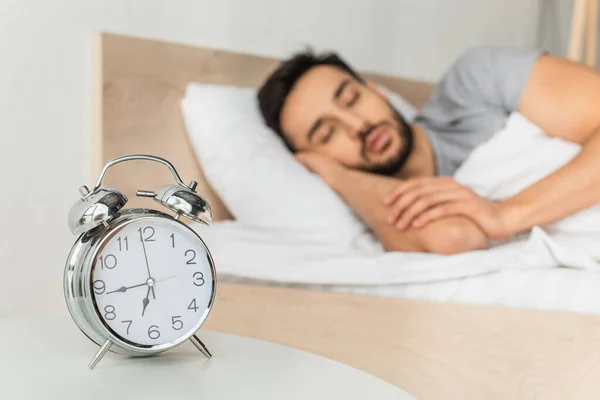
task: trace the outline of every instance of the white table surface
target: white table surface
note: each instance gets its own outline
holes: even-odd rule
[[[345,399],[384,399],[409,400],[414,398],[399,388],[366,373],[332,360],[306,352],[270,343],[237,336],[199,330],[198,334],[214,356],[209,361],[188,342],[170,351],[154,357],[135,358],[109,353],[92,371],[86,366],[99,348],[86,338],[71,320],[66,318],[0,318],[0,399],[103,399],[170,399],[279,399]]]

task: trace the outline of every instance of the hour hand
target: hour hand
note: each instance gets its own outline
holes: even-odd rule
[[[146,297],[143,300],[143,305],[142,316],[143,318],[146,309],[150,301],[149,298],[150,292],[152,288],[150,287],[149,286]]]
[[[144,283],[127,287],[125,286],[120,287],[119,289],[108,292],[106,293],[108,294],[118,292],[125,292],[129,289],[130,289],[147,285],[147,284],[145,281]]]

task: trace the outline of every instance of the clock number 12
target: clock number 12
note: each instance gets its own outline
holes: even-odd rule
[[[155,229],[151,226],[147,226],[142,229],[143,228],[139,228],[138,231],[140,235],[140,240],[142,241],[149,242],[153,242],[156,240],[153,238],[155,234]],[[146,237],[142,236],[144,235],[148,235]]]

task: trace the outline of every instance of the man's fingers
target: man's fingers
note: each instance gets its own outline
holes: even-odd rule
[[[458,186],[452,178],[446,177],[424,177],[422,178],[413,178],[402,183],[387,194],[382,200],[384,205],[390,205],[397,201],[399,197],[408,192],[414,190],[427,187],[436,187],[440,189],[445,188],[449,189]]]
[[[461,201],[457,201],[455,202],[450,202],[439,205],[426,210],[417,217],[412,223],[412,227],[416,228],[420,228],[430,223],[443,218],[460,215],[465,216],[469,216],[468,208],[466,203]]]
[[[456,190],[448,190],[446,191],[438,191],[422,196],[415,201],[403,212],[401,217],[397,222],[396,227],[401,230],[408,228],[413,222],[417,218],[424,212],[429,209],[445,203],[458,201],[465,198],[464,193]]]
[[[408,206],[417,199],[420,194],[416,191],[412,191],[405,194],[399,198],[393,206],[388,214],[387,219],[388,224],[395,224]]]
[[[445,189],[443,189],[435,185],[424,185],[407,192],[398,198],[392,206],[387,218],[387,222],[391,224],[395,224],[407,208],[411,207],[415,201],[419,201],[422,197],[431,196]]]

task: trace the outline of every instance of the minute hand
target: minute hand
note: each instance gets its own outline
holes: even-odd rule
[[[152,278],[150,270],[149,265],[147,254],[145,246],[145,242],[143,237],[141,227],[139,230],[140,236],[140,240],[142,244],[144,256],[148,274],[148,278]]]
[[[147,254],[145,246],[145,241],[142,234],[142,230],[140,227],[139,231],[140,235],[140,239],[142,244],[145,260],[146,265],[148,274],[148,278],[150,279],[152,278],[150,270],[149,265]],[[155,296],[155,292],[153,287],[149,288],[152,293],[154,299],[156,298]]]

